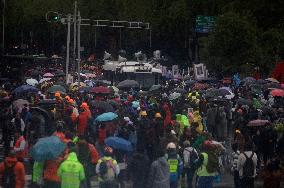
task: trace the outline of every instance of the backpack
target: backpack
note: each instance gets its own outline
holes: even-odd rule
[[[99,172],[100,172],[101,177],[105,180],[114,180],[115,178],[115,167],[113,163],[113,159],[108,160],[104,160],[104,158],[100,164]]]
[[[208,172],[209,173],[213,173],[218,171],[219,169],[219,160],[217,154],[215,152],[212,151],[207,153],[208,155],[208,162],[206,168]]]
[[[254,172],[255,166],[253,161],[252,158],[254,156],[254,152],[253,151],[250,157],[249,157],[244,153],[243,153],[246,159],[246,160],[243,166],[243,177],[252,177],[254,176]]]
[[[169,158],[167,155],[166,159],[167,157],[167,162],[169,166],[170,176],[170,182],[175,182],[179,179],[178,178],[179,165],[180,159],[178,154],[176,158]]]
[[[16,176],[14,172],[14,167],[15,167],[17,163],[16,163],[10,167],[5,163],[4,164],[5,168],[3,177],[2,182],[2,187],[5,188],[15,188],[16,184]]]
[[[193,168],[194,166],[195,161],[198,159],[198,155],[195,149],[193,147],[192,150],[190,150],[186,148],[183,150],[189,152],[188,162],[187,160],[186,162],[184,157],[184,164],[188,164],[188,167]]]

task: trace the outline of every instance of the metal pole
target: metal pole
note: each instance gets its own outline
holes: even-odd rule
[[[67,38],[67,42],[66,57],[66,85],[68,81],[69,62],[70,58],[70,38],[71,22],[71,14],[68,14],[67,22],[68,24],[68,29]]]
[[[76,41],[77,33],[76,35],[77,24],[76,26],[77,22],[76,20],[77,14],[77,0],[76,0],[74,6],[74,11],[73,20],[74,24],[73,31],[74,32],[73,35],[73,68],[75,68],[76,56],[76,44],[77,46]],[[75,69],[74,70],[75,72]]]
[[[78,57],[78,87],[80,87],[80,60],[81,62],[80,56],[80,52],[81,48],[80,43],[80,30],[81,20],[80,11],[78,11],[78,32],[77,30],[78,37],[77,42],[78,46],[77,48],[78,52],[77,57],[78,55],[77,59]]]
[[[150,31],[149,40],[149,45],[151,49],[152,47],[152,30],[150,28],[149,33]]]
[[[3,4],[2,17],[2,55],[4,55],[5,51],[5,0],[3,0]]]
[[[120,37],[119,38],[119,46],[121,50],[122,48],[122,29],[120,27],[119,33]]]
[[[95,47],[97,47],[97,39],[96,26],[95,29]]]

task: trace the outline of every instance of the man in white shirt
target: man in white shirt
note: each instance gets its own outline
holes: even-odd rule
[[[256,153],[252,151],[252,143],[247,143],[245,146],[244,151],[239,155],[237,165],[237,169],[239,172],[239,174],[241,182],[241,187],[244,188],[254,188],[254,180],[256,176],[257,157]]]

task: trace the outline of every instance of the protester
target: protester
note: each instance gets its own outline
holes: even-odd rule
[[[61,188],[80,188],[80,184],[84,179],[85,181],[85,173],[83,165],[79,162],[77,156],[75,152],[71,152],[67,158],[59,167],[57,174],[60,179],[61,183]]]
[[[5,159],[4,161],[0,163],[0,185],[4,188],[14,188],[12,187],[19,188],[24,188],[25,186],[25,168],[22,162],[18,161],[14,152],[11,152]]]
[[[120,169],[116,160],[112,158],[113,154],[113,149],[110,147],[105,147],[104,150],[104,154],[105,156],[100,159],[99,160],[96,166],[96,172],[99,176],[100,187],[103,188],[114,187],[112,188],[118,187],[117,180],[117,178],[120,172]]]
[[[256,153],[252,151],[253,147],[251,142],[248,143],[247,142],[244,148],[244,152],[243,152],[239,155],[237,164],[237,168],[239,172],[240,180],[240,184],[242,188],[253,188],[256,175],[257,157]]]

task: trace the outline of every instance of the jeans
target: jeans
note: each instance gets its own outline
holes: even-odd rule
[[[178,188],[178,181],[173,181],[175,182],[170,182],[170,188]]]
[[[214,176],[199,176],[197,182],[196,188],[212,188],[213,186],[213,182]]]
[[[195,173],[194,169],[190,168],[184,168],[184,169],[186,176],[187,180],[186,178],[187,182],[187,188],[192,188],[193,187],[192,184],[193,179],[194,175],[194,171]]]

